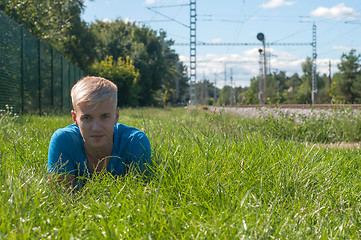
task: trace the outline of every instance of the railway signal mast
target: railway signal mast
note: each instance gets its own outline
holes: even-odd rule
[[[267,72],[266,65],[267,67],[266,58],[266,54],[265,41],[265,37],[263,33],[258,33],[257,35],[257,39],[262,42],[263,52],[263,92],[261,89],[262,84],[260,82],[260,91],[259,95],[260,99],[260,103],[264,104],[267,102],[266,85],[266,80]],[[259,50],[259,53],[262,54],[262,50]]]

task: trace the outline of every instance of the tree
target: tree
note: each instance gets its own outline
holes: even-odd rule
[[[217,101],[217,105],[221,106],[224,105],[230,105],[230,101],[231,87],[226,85],[226,86],[223,87],[219,92],[219,97]]]
[[[340,71],[340,73],[334,75],[332,81],[333,81],[331,89],[332,101],[335,103],[361,103],[361,77],[360,64],[361,56],[356,54],[356,50],[352,49],[348,54],[342,54],[341,59],[341,63],[338,64],[338,68]]]
[[[328,75],[324,74],[322,76],[318,76],[317,82],[318,88],[317,99],[317,103],[322,104],[328,104],[331,102],[330,91],[331,86],[330,83],[330,79]]]
[[[296,95],[297,103],[304,104],[310,104],[312,101],[311,97],[312,87],[312,64],[311,60],[308,56],[305,61],[306,62],[303,62],[301,66],[302,66],[303,75],[301,77],[301,84],[296,93]]]
[[[238,86],[240,87],[236,87],[235,90],[236,104],[239,105],[245,105],[247,100],[247,92],[249,88],[250,87],[244,87]]]
[[[118,106],[130,106],[134,107],[138,105],[137,98],[139,91],[138,81],[140,76],[138,70],[136,70],[132,62],[129,57],[124,60],[119,57],[115,62],[112,56],[108,56],[102,61],[94,63],[91,68],[91,72],[99,76],[103,77],[112,81],[117,85],[118,89]]]
[[[301,84],[301,80],[297,73],[296,73],[286,80],[285,87],[284,87],[282,95],[284,99],[284,103],[294,104],[297,103],[296,98],[296,93],[298,89]]]
[[[286,76],[286,72],[282,71],[278,72],[280,73],[274,73],[270,75],[267,76],[267,93],[268,103],[283,103],[284,99],[282,93],[285,88],[286,88],[286,84],[288,77]]]
[[[140,105],[151,105],[156,104],[156,96],[163,95],[158,99],[165,99],[172,102],[174,99],[176,78],[181,81],[181,86],[184,86],[187,79],[184,74],[185,67],[179,60],[179,56],[170,48],[173,43],[171,40],[166,40],[166,36],[165,32],[160,32],[159,35],[154,31],[144,26],[137,26],[133,23],[126,23],[119,19],[112,22],[106,22],[97,21],[90,26],[92,33],[96,36],[97,42],[96,50],[98,60],[102,59],[106,55],[113,56],[114,59],[120,57],[124,58],[128,56],[133,61],[135,68],[139,70],[140,76],[138,83],[140,91],[138,97],[138,101]]]
[[[84,5],[82,0],[75,1],[73,0],[61,0],[57,1],[43,0],[9,0],[0,2],[0,9],[5,14],[9,16],[19,23],[24,25],[29,32],[40,38],[44,39],[52,45],[57,48],[61,45],[60,42],[64,40],[64,34],[70,26],[70,20],[73,16],[70,15],[69,8],[76,7],[82,9]]]
[[[0,1],[0,9],[5,14],[12,18],[17,22],[24,25],[25,28],[32,34],[40,38],[52,47],[57,50],[75,64],[84,70],[86,70],[90,66],[94,59],[92,52],[95,42],[86,25],[80,18],[81,13],[84,9],[84,0],[59,0],[55,1],[47,0],[8,0],[6,1]]]
[[[259,76],[257,77],[252,77],[250,81],[251,82],[246,95],[246,104],[259,104],[259,84],[260,78]]]

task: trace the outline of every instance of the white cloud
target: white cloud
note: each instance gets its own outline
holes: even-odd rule
[[[102,21],[106,23],[112,23],[113,21],[113,20],[108,18],[104,18]]]
[[[145,4],[148,5],[149,5],[164,3],[166,4],[169,3],[169,0],[145,0]],[[177,3],[178,4],[190,3],[189,2],[189,0],[178,0]]]
[[[361,50],[361,47],[358,47],[354,48],[356,47],[341,46],[334,46],[331,48],[335,50],[342,51],[344,53],[348,53],[353,49],[359,51]]]
[[[217,78],[217,86],[221,87],[225,84],[230,84],[231,68],[234,84],[238,86],[249,86],[251,78],[259,74],[259,54],[257,47],[245,51],[241,54],[226,54],[222,55],[212,54],[197,56],[197,81],[201,80],[205,77],[211,81]],[[279,52],[271,48],[267,48],[267,52],[271,52],[271,64],[270,62],[272,72],[276,70],[281,71],[285,71],[287,75],[291,76],[296,72],[300,74],[302,72],[301,65],[305,59],[298,59],[288,52]],[[185,56],[180,56],[180,60],[186,65],[189,65],[189,57]],[[227,81],[225,81],[225,69],[227,69]]]
[[[124,23],[133,23],[136,21],[134,20],[129,18],[125,18],[123,19],[122,19]]]
[[[264,3],[260,5],[263,8],[274,8],[282,6],[289,6],[294,4],[296,2],[288,2],[284,0],[271,0],[268,2]]]
[[[150,5],[154,4],[158,1],[156,0],[146,0],[145,3],[145,4]]]
[[[353,9],[345,6],[344,3],[340,3],[330,8],[322,7],[320,7],[310,12],[311,16],[316,17],[323,17],[331,19],[335,19],[339,20],[344,18],[355,19],[359,14]]]
[[[222,39],[220,38],[214,38],[216,39],[212,39],[211,42],[212,43],[221,43],[222,41]]]
[[[349,47],[343,46],[333,46],[332,49],[337,50],[348,52],[349,51],[353,48]]]
[[[204,77],[212,82],[217,78],[217,87],[221,88],[226,84],[230,85],[231,68],[232,70],[233,81],[234,86],[249,86],[251,78],[259,75],[259,56],[258,47],[249,49],[240,54],[224,54],[220,55],[216,54],[209,54],[197,56],[197,81],[202,81]],[[299,58],[287,51],[279,51],[273,48],[267,48],[266,51],[271,53],[271,58],[266,67],[271,67],[271,73],[275,72],[284,71],[289,77],[296,73],[300,76],[303,76],[302,65],[307,57]],[[331,61],[331,68],[332,74],[338,71],[337,65],[340,61],[340,59],[317,59],[317,73],[329,75],[329,61]],[[189,57],[180,55],[180,59],[187,67],[189,63]],[[225,69],[227,69],[227,81],[225,81]],[[344,46],[343,49],[347,49]]]

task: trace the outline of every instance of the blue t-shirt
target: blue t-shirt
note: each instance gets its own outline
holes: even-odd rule
[[[64,128],[58,129],[53,135],[49,144],[48,159],[48,173],[71,174],[77,177],[82,176],[90,176],[89,167],[86,155],[84,149],[84,142],[78,126],[73,124]],[[114,176],[124,175],[131,165],[137,168],[141,171],[145,170],[146,164],[151,164],[151,150],[150,143],[146,135],[139,130],[122,124],[117,123],[114,127],[113,141],[113,147],[112,154],[106,170]]]

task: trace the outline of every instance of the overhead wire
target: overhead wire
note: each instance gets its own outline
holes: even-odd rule
[[[281,42],[285,40],[290,39],[303,34],[307,31],[310,31],[309,36],[311,41],[311,27],[310,27],[312,19],[308,16],[299,16],[295,18],[294,16],[279,16],[257,15],[259,8],[256,9],[252,14],[248,15],[243,15],[244,12],[246,12],[246,1],[243,1],[240,9],[240,14],[234,15],[200,14],[196,16],[198,17],[197,21],[202,22],[222,22],[226,24],[235,24],[233,34],[235,41],[233,42],[239,42],[238,40],[244,26],[250,20],[254,21],[265,22],[303,22],[308,21],[310,25],[300,28],[285,36],[281,37],[273,42],[276,43]],[[168,20],[163,20],[153,19],[152,22],[161,22],[172,21],[181,25],[189,28],[188,24],[185,24],[178,20],[178,16],[182,11],[184,6],[189,6],[189,4],[169,5],[164,5],[160,6],[155,6],[148,9],[151,11],[156,12],[156,14],[162,16]],[[350,30],[344,31],[337,36],[326,42],[322,43],[317,43],[318,48],[321,49],[342,37],[347,37],[351,35],[353,30],[360,30],[358,25]],[[176,12],[172,16],[168,16],[154,9],[163,9],[165,8],[178,8]],[[179,39],[183,39],[188,40],[190,39],[179,34],[174,34],[167,31],[167,35],[176,37]],[[325,31],[328,32],[328,30],[321,29],[321,32],[318,28],[317,35],[324,34]],[[232,46],[226,46],[225,54],[229,53]],[[321,24],[328,21],[324,20],[318,20],[317,23]],[[325,51],[317,53],[321,56]],[[357,6],[361,8],[361,3]],[[339,21],[337,24],[338,25],[342,24]],[[334,28],[334,25],[329,28],[329,29]],[[285,46],[284,47],[289,48],[292,46]],[[301,47],[299,45],[296,50]]]

